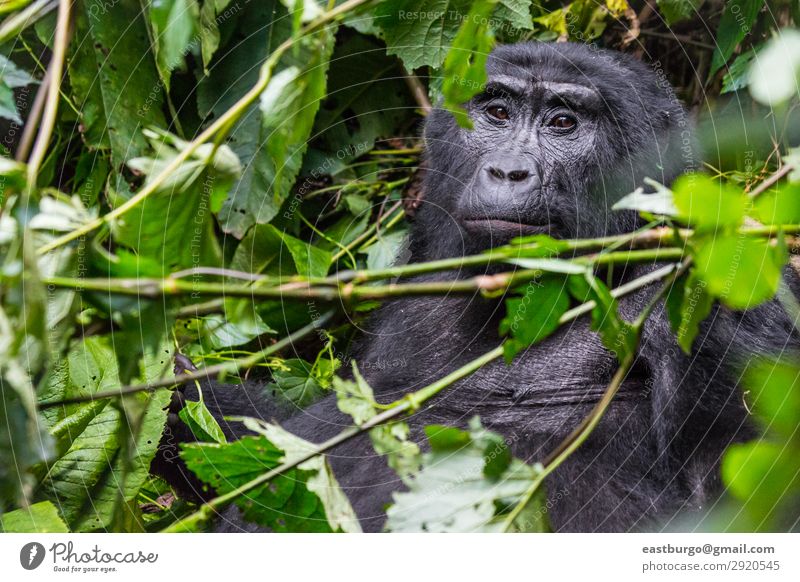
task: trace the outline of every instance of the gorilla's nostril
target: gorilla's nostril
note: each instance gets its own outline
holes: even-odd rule
[[[523,181],[528,178],[529,172],[525,170],[517,170],[515,171],[509,172],[508,177],[510,181],[517,182]]]
[[[491,174],[490,175],[497,179],[503,179],[506,177],[503,171],[497,168],[493,167],[489,167],[487,171]]]

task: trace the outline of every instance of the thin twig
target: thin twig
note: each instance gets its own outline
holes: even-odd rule
[[[750,199],[755,198],[766,191],[791,172],[795,167],[791,164],[786,163],[769,177],[763,181],[749,193]]]
[[[29,195],[35,188],[40,166],[45,157],[56,121],[60,94],[60,89],[64,68],[70,29],[70,20],[71,0],[60,0],[54,42],[53,51],[46,78],[48,82],[39,89],[46,92],[47,96],[44,107],[42,120],[37,137],[27,164],[27,181],[26,190]]]
[[[39,403],[39,408],[43,409],[116,397],[141,392],[148,392],[194,380],[199,380],[217,376],[224,373],[233,373],[243,369],[248,369],[269,356],[291,345],[298,340],[326,324],[334,316],[334,311],[329,311],[305,326],[273,344],[250,355],[212,366],[143,384],[138,384],[123,386],[119,388],[53,401],[47,401]]]

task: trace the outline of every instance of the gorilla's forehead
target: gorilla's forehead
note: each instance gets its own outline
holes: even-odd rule
[[[486,85],[487,91],[496,94],[506,94],[518,99],[524,96],[535,99],[545,99],[554,94],[566,102],[589,108],[597,108],[603,100],[597,88],[589,84],[583,84],[575,82],[567,82],[544,79],[529,75],[514,76],[499,73],[490,75]]]
[[[632,88],[650,92],[661,93],[653,73],[645,64],[624,54],[575,43],[554,43],[530,42],[497,47],[489,56],[487,63],[488,84],[499,81],[521,90],[547,86],[557,90],[571,90],[585,96],[602,95],[607,99],[612,98],[623,88],[629,93]]]

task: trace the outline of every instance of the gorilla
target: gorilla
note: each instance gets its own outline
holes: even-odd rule
[[[473,254],[527,234],[546,234],[558,238],[592,237],[627,232],[640,226],[637,213],[611,211],[612,204],[650,178],[669,185],[682,172],[697,169],[698,157],[689,118],[666,81],[650,67],[624,54],[571,43],[529,43],[498,47],[488,58],[486,87],[465,106],[475,127],[462,129],[447,110],[433,110],[424,126],[426,171],[423,202],[415,219],[409,243],[411,263]],[[738,382],[741,370],[753,356],[798,348],[791,320],[774,301],[742,313],[716,307],[702,326],[690,356],[680,351],[661,304],[643,329],[637,359],[609,410],[586,442],[546,480],[550,522],[555,531],[637,531],[659,529],[680,511],[701,511],[720,494],[719,459],[728,445],[755,436]],[[529,462],[541,461],[575,428],[601,397],[616,369],[616,361],[584,319],[561,327],[551,337],[519,354],[510,365],[496,360],[450,387],[408,418],[413,439],[424,442],[423,427],[433,423],[463,427],[476,414],[487,428],[505,436],[515,456]],[[388,302],[375,315],[353,355],[379,402],[389,403],[432,382],[501,344],[498,327],[504,312],[502,299],[476,296],[414,297]],[[257,383],[238,386],[209,385],[204,400],[231,439],[247,433],[238,422],[225,422],[223,416],[253,416],[275,421],[305,439],[321,443],[352,423],[338,408],[334,394],[293,415],[278,407]],[[381,531],[392,492],[403,486],[364,434],[328,452],[331,465],[366,531]],[[200,492],[199,485],[180,463],[167,463],[161,454],[151,468],[185,493]],[[632,321],[656,290],[651,286],[620,300],[620,315]],[[217,531],[258,531],[230,507],[217,523]],[[497,270],[497,266],[417,276],[410,281],[455,280]],[[629,265],[611,274],[616,285],[640,275],[656,265]],[[173,428],[172,440],[192,440],[191,434],[178,423]],[[185,387],[186,397],[197,398],[194,389]]]

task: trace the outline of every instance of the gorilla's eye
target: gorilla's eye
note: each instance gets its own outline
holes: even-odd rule
[[[551,128],[552,127],[565,130],[574,128],[577,124],[577,120],[573,117],[569,115],[563,114],[559,114],[552,118],[548,124]]]
[[[487,108],[487,113],[492,117],[498,120],[502,120],[503,121],[509,119],[509,112],[504,106],[494,105]]]

